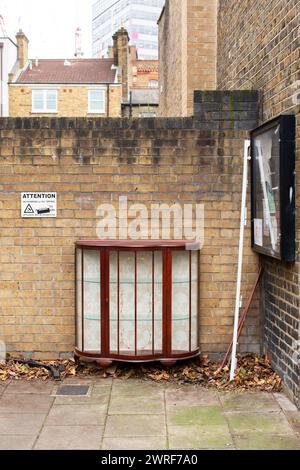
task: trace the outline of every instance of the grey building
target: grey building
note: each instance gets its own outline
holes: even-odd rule
[[[157,22],[165,2],[165,0],[99,0],[93,5],[92,20],[93,57],[107,57],[108,53],[108,48],[112,43],[112,35],[122,26],[126,28],[129,34],[131,45],[137,45],[139,59],[152,60],[158,58],[158,29]]]

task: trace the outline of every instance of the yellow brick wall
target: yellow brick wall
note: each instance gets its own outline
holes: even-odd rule
[[[58,112],[53,114],[43,114],[43,116],[66,117],[85,117],[90,116],[95,117],[96,114],[88,114],[88,90],[91,88],[87,86],[78,87],[74,87],[66,85],[57,86],[58,96]],[[34,87],[18,85],[13,84],[9,86],[9,113],[11,117],[21,117],[38,116],[40,113],[32,113],[32,90]],[[109,117],[121,117],[121,96],[122,90],[120,86],[110,85],[109,100]],[[107,116],[107,94],[106,96],[106,110],[105,114],[100,114],[96,116],[103,117]]]
[[[200,344],[202,353],[216,354],[225,351],[231,339],[235,298],[242,174],[244,140],[248,135],[247,131],[224,130],[221,138],[219,132],[197,129],[193,120],[171,119],[113,119],[109,120],[77,119],[17,119],[0,119],[0,187],[1,191],[0,214],[0,340],[5,341],[8,352],[29,353],[38,358],[55,357],[73,351],[75,338],[74,244],[77,239],[96,239],[97,207],[103,203],[118,203],[119,196],[128,196],[128,203],[144,203],[149,208],[152,203],[203,203],[205,212],[205,242],[200,257],[200,301],[199,306]],[[56,219],[22,219],[20,213],[20,193],[24,191],[56,191],[58,195],[58,213]],[[257,298],[248,317],[240,343],[240,352],[258,352],[260,343],[260,330]],[[244,303],[257,275],[257,256],[251,251],[249,221],[246,235],[243,280],[243,297]]]
[[[264,335],[265,349],[271,357],[274,368],[282,377],[286,386],[293,392],[294,397],[300,406],[300,357],[299,353],[300,335],[299,321],[300,275],[300,221],[299,217],[300,201],[300,46],[299,38],[300,28],[300,9],[299,0],[260,0],[255,2],[251,0],[219,0],[218,53],[218,88],[222,90],[247,89],[260,90],[260,122],[266,122],[281,114],[294,114],[296,118],[296,263],[283,263],[267,257],[260,257],[265,270],[263,283],[264,305]]]
[[[194,90],[216,90],[216,66],[217,44],[217,8],[218,0],[167,0],[164,13],[159,22],[160,85],[162,88],[159,111],[160,116],[193,116],[193,98]]]

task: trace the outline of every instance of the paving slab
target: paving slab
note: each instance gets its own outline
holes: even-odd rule
[[[113,416],[108,416],[105,430],[104,437],[115,437],[117,436],[121,438],[127,437],[158,436],[165,436],[166,432],[165,417],[162,415],[111,415]]]
[[[112,391],[112,396],[117,395],[128,396],[147,397],[153,395],[159,396],[164,390],[163,385],[159,384],[149,383],[135,380],[131,379],[123,380],[117,379],[113,382]]]
[[[0,396],[3,394],[6,389],[8,385],[8,383],[6,382],[2,382],[4,383],[0,383]]]
[[[290,411],[295,412],[297,411],[297,407],[295,405],[287,396],[282,393],[275,393],[274,396],[281,408],[285,411]]]
[[[188,450],[194,449],[195,450],[234,450],[234,444],[228,429],[227,425],[204,426],[191,425],[193,426],[168,426],[169,440],[169,449]]]
[[[100,405],[108,405],[109,397],[109,393],[104,393],[102,394],[96,395],[83,397],[73,396],[63,396],[55,397],[54,405],[58,405],[93,405],[91,404]]]
[[[266,414],[260,413],[226,413],[226,417],[228,421],[230,431],[237,434],[254,432],[259,433],[270,433],[284,435],[289,434],[289,435],[294,433],[284,414],[281,412],[279,413],[270,413]]]
[[[233,437],[235,445],[237,450],[300,450],[300,440],[296,437],[292,435],[288,436],[284,435],[283,436],[270,434],[259,433],[255,434],[249,433],[242,435]]]
[[[35,436],[15,435],[5,435],[7,436],[0,435],[0,450],[28,450],[32,449],[34,443],[36,438]]]
[[[42,426],[46,416],[46,414],[23,414],[19,413],[17,414],[9,413],[11,414],[6,414],[0,413],[0,435],[25,435],[29,436],[38,434]]]
[[[107,408],[105,405],[93,405],[88,404],[86,405],[54,405],[50,411],[47,417],[45,425],[50,426],[90,426],[103,425],[105,421],[106,412]]]
[[[185,388],[171,389],[167,389],[165,393],[166,397],[166,403],[167,407],[190,406],[197,406],[201,405],[205,406],[212,405],[219,406],[219,400],[217,392],[209,390],[202,388],[195,388],[183,387]]]
[[[54,400],[54,398],[48,395],[26,394],[7,394],[5,391],[0,400],[0,413],[47,413],[49,410]]]
[[[112,385],[110,384],[104,385],[106,384],[93,384],[91,388],[91,396],[97,395],[110,394],[111,392]]]
[[[77,384],[78,385],[91,385],[94,383],[95,379],[93,376],[84,377],[80,377],[76,376],[72,377],[69,376],[69,377],[64,378],[62,382],[63,385]]]
[[[31,381],[19,380],[12,380],[8,385],[5,391],[6,394],[31,394],[48,395],[52,394],[53,390],[57,383],[51,380],[47,381],[35,380]]]
[[[97,387],[104,386],[112,386],[112,384],[115,379],[112,378],[114,377],[108,377],[94,376],[93,381],[94,385],[99,386]]]
[[[224,417],[220,406],[194,406],[190,407],[178,407],[174,410],[174,408],[167,410],[167,417],[168,425],[179,426],[191,426],[195,425],[200,426],[226,425],[226,421]]]
[[[272,394],[263,392],[246,392],[228,392],[220,393],[220,399],[224,410],[229,411],[248,411],[255,410],[255,412],[280,412],[280,407],[277,401]]]
[[[300,411],[286,411],[286,416],[294,431],[299,434],[299,440],[300,438]]]
[[[109,406],[109,411],[108,411],[110,415],[117,414],[164,414],[164,396],[162,392],[154,396],[152,394],[148,397],[141,396],[137,398],[138,397],[132,396],[124,396],[121,394],[118,396],[112,396]]]
[[[101,446],[101,441],[103,433],[103,427],[97,426],[45,426],[42,431],[38,439],[34,448],[41,450],[99,450]]]
[[[166,438],[160,437],[149,437],[145,438],[141,437],[142,438],[104,438],[102,445],[102,450],[167,450],[167,445]]]

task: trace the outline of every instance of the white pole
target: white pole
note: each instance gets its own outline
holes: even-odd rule
[[[232,353],[230,375],[230,381],[234,380],[237,362],[236,355],[237,353],[238,335],[239,318],[240,302],[241,284],[242,270],[243,256],[244,236],[244,232],[246,217],[246,200],[247,196],[248,174],[248,162],[249,154],[250,140],[245,140],[244,145],[244,164],[243,175],[242,198],[241,210],[240,231],[239,249],[238,262],[237,283],[236,290],[236,299],[235,308],[234,323],[233,340]]]

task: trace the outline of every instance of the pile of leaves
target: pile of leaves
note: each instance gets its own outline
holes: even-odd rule
[[[43,361],[46,366],[52,366],[59,369],[61,379],[70,376],[84,377],[93,375],[126,379],[135,378],[165,383],[169,382],[181,384],[196,384],[206,387],[213,387],[226,390],[237,389],[251,389],[274,392],[281,391],[281,379],[273,370],[269,361],[266,357],[261,357],[253,355],[249,355],[245,357],[238,357],[238,364],[234,381],[229,382],[229,367],[221,368],[218,362],[210,362],[206,356],[197,358],[191,361],[179,362],[171,368],[166,368],[159,364],[130,365],[116,364],[104,370],[90,363],[83,363],[77,364],[73,360]],[[4,364],[0,364],[0,381],[15,379],[33,380],[38,379],[47,380],[51,378],[51,372],[45,368],[30,367],[29,365],[11,359]]]

